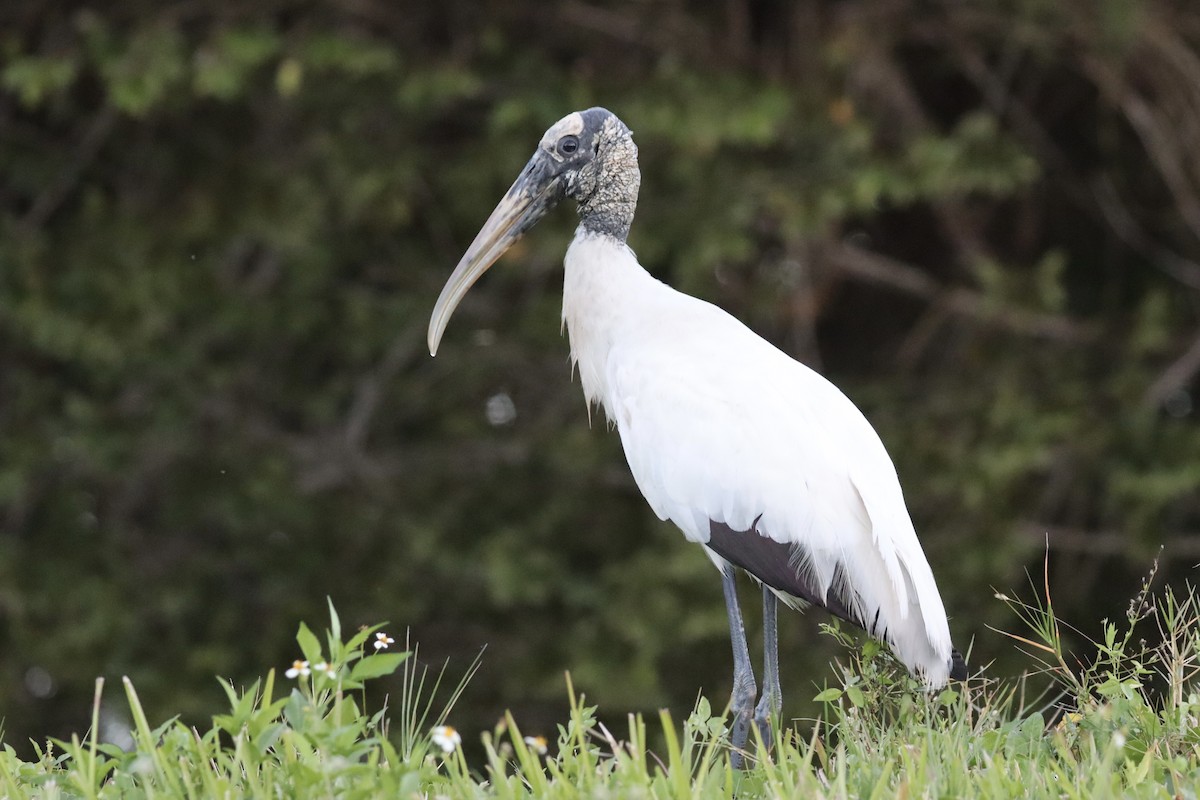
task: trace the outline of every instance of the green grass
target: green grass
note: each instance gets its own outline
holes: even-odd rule
[[[1195,798],[1200,780],[1200,699],[1193,684],[1200,662],[1200,610],[1193,589],[1150,595],[1149,580],[1122,622],[1107,624],[1094,662],[1078,664],[1066,653],[1048,593],[1029,604],[1000,595],[1024,622],[1028,634],[1008,634],[1055,683],[1050,695],[1027,696],[1028,680],[998,681],[980,677],[933,695],[922,692],[874,641],[854,646],[836,626],[827,631],[847,643],[849,656],[838,684],[819,692],[823,718],[785,726],[767,749],[758,741],[747,770],[731,769],[725,720],[702,698],[686,721],[675,721],[666,711],[651,719],[631,714],[623,731],[610,731],[570,685],[571,713],[543,754],[539,741],[525,738],[512,716],[481,738],[485,759],[468,764],[460,747],[446,753],[429,736],[433,726],[445,724],[471,673],[448,692],[438,691],[441,679],[418,668],[408,654],[373,649],[375,627],[344,638],[334,609],[324,643],[302,624],[296,639],[311,671],[291,681],[272,672],[242,692],[225,683],[230,707],[202,729],[171,720],[152,728],[129,681],[123,685],[134,726],[132,747],[127,750],[96,740],[102,683],[98,681],[91,734],[41,746],[34,761],[21,761],[10,746],[0,751],[0,797],[98,798],[371,797],[860,797],[1130,797]],[[367,711],[365,684],[402,670],[400,705]],[[435,709],[433,697],[447,692],[450,702]]]

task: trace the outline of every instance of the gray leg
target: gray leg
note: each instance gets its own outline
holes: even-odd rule
[[[736,595],[734,570],[731,565],[722,572],[723,586],[729,621],[734,665],[733,685],[730,708],[732,719],[731,742],[734,751],[731,760],[734,768],[741,768],[749,731],[757,689],[749,656],[743,622]]]
[[[782,698],[779,677],[777,633],[777,597],[765,584],[762,588],[763,594],[764,656],[763,692],[755,711],[754,720],[765,745],[769,748],[772,744],[771,724],[778,721],[782,706]]]

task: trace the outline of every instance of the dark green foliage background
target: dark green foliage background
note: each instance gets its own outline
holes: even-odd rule
[[[1091,633],[1102,616],[1120,614],[1161,544],[1164,577],[1182,581],[1200,555],[1200,430],[1195,409],[1200,353],[1200,7],[1166,0],[727,3],[223,3],[10,4],[0,11],[0,715],[8,742],[84,729],[94,676],[131,675],[150,709],[196,717],[219,700],[214,674],[244,680],[292,659],[297,621],[319,622],[328,594],[348,622],[410,626],[428,661],[460,671],[487,646],[456,723],[487,728],[509,706],[532,732],[564,717],[563,671],[609,712],[689,705],[698,690],[720,700],[728,690],[728,648],[719,584],[705,557],[647,510],[601,417],[589,420],[559,332],[559,264],[575,219],[562,209],[523,242],[466,299],[435,362],[424,351],[428,312],[445,277],[548,125],[572,109],[605,104],[633,127],[643,163],[642,203],[630,242],[653,274],[722,306],[841,385],[875,423],[894,458],[960,641],[997,674],[1014,674],[1029,662],[987,626],[1014,626],[992,589],[1021,588],[1047,552],[1057,611]],[[784,620],[787,710],[803,714],[834,653],[810,616]],[[492,426],[484,409],[497,394],[512,398],[516,419]]]

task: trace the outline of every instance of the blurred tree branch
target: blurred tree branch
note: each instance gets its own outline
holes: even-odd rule
[[[1050,314],[999,305],[989,298],[970,289],[945,287],[918,268],[889,257],[850,245],[829,242],[821,248],[821,257],[843,277],[881,287],[928,301],[931,305],[934,318],[940,319],[946,315],[962,316],[983,325],[999,328],[1012,333],[1076,344],[1093,341],[1100,333],[1094,324],[1071,319],[1064,315]]]
[[[109,139],[119,119],[119,113],[110,106],[103,106],[84,127],[81,139],[75,147],[68,162],[53,181],[44,187],[34,200],[28,211],[19,221],[19,227],[27,231],[41,228],[79,186],[85,170],[94,162]]]
[[[1127,534],[1117,531],[1051,526],[1030,522],[1020,526],[1020,534],[1024,539],[1038,547],[1047,547],[1053,552],[1080,554],[1106,558],[1128,556],[1157,552],[1163,543],[1149,544],[1132,540]],[[1194,560],[1200,557],[1200,533],[1181,532],[1171,537],[1163,551],[1164,565],[1167,560]]]
[[[1152,409],[1158,409],[1173,395],[1186,389],[1200,374],[1200,336],[1197,336],[1187,350],[1169,364],[1152,384],[1147,388],[1143,397],[1143,405]]]

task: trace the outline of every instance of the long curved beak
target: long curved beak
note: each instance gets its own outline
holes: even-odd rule
[[[435,356],[441,339],[453,312],[471,287],[512,245],[563,197],[563,180],[550,173],[549,159],[539,152],[530,161],[488,218],[446,283],[433,309],[428,331],[428,344],[431,356]]]

